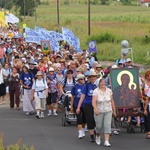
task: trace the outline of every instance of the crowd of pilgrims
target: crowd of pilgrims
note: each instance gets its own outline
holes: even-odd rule
[[[90,137],[90,141],[100,145],[101,141],[100,134],[103,127],[104,135],[104,146],[110,147],[111,145],[109,139],[112,132],[118,135],[120,131],[120,127],[119,118],[117,118],[117,110],[113,98],[113,93],[111,89],[111,85],[110,70],[114,68],[132,68],[132,61],[124,55],[121,55],[120,59],[113,64],[110,63],[105,65],[105,67],[102,66],[97,59],[94,53],[89,54],[85,49],[81,52],[76,52],[73,47],[64,41],[60,41],[60,51],[57,53],[51,50],[47,55],[42,52],[41,46],[33,43],[27,43],[19,36],[19,30],[15,28],[1,28],[0,33],[0,101],[0,105],[4,104],[8,99],[10,102],[10,108],[12,111],[15,109],[19,110],[23,108],[23,110],[27,116],[35,112],[38,119],[54,115],[57,116],[59,111],[60,111],[59,104],[69,90],[71,94],[71,104],[70,113],[75,113],[77,117],[77,122],[78,138],[81,139],[85,136],[85,126],[88,129]],[[143,110],[146,134],[146,138],[150,139],[150,118],[149,101],[150,93],[149,89],[150,83],[150,71],[146,70],[145,76],[139,76],[140,86],[144,85],[141,96],[141,98],[144,102]],[[137,126],[140,126],[140,116],[137,116]],[[128,123],[132,120],[129,115],[126,122]]]

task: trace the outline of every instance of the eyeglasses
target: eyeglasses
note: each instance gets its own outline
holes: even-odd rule
[[[124,65],[121,63],[119,63],[119,65]]]

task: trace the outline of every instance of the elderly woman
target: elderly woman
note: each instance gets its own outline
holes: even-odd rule
[[[74,112],[72,111],[76,112],[77,107],[82,93],[81,94],[82,90],[82,89],[85,85],[84,80],[85,80],[85,76],[82,74],[78,74],[76,78],[77,82],[77,84],[72,88],[71,95],[72,93],[71,102],[71,112]],[[86,119],[85,121],[85,116],[83,108],[83,103],[80,108],[80,113],[75,115],[77,116],[77,122],[78,134],[78,138],[81,139],[82,139],[83,135],[84,137],[85,135],[83,128],[85,127]]]
[[[99,82],[99,87],[94,90],[93,93],[92,103],[94,110],[94,117],[96,125],[95,129],[96,133],[96,142],[99,146],[101,142],[100,137],[100,132],[102,128],[102,126],[104,126],[104,130],[105,140],[104,145],[108,147],[112,146],[111,145],[109,142],[109,140],[111,132],[111,126],[112,112],[112,110],[115,117],[116,115],[115,105],[112,96],[112,91],[108,88],[106,87],[106,83],[105,79],[101,78]]]
[[[15,98],[16,109],[19,110],[21,109],[19,107],[20,101],[19,97],[20,93],[20,83],[19,74],[17,72],[17,68],[15,67],[12,68],[12,73],[9,74],[6,80],[6,81],[8,84],[9,88],[10,102],[10,109],[13,109],[14,107],[14,100]]]
[[[23,91],[23,96],[22,94],[23,102],[23,111],[26,112],[26,115],[29,115],[29,111],[30,112],[34,111],[34,108],[31,101],[31,94],[32,88],[31,90],[34,81],[34,77],[33,72],[32,74],[29,70],[29,67],[27,66],[23,66],[23,71],[20,76],[20,84],[22,85]]]
[[[90,140],[91,142],[95,142],[94,131],[95,124],[94,117],[94,113],[92,105],[92,98],[93,90],[98,87],[94,84],[97,76],[95,72],[91,71],[88,77],[89,82],[84,86],[82,90],[82,94],[79,102],[78,105],[76,112],[78,115],[80,112],[80,108],[84,100],[84,109],[87,125],[88,130],[90,135]]]
[[[46,99],[48,96],[48,87],[46,81],[43,77],[43,73],[40,71],[38,71],[36,75],[36,79],[37,78],[34,82],[32,88],[32,95],[31,99],[34,100],[35,98],[35,104],[36,114],[37,112],[36,116],[38,119],[43,118],[44,118],[44,112],[46,109]]]
[[[48,112],[48,116],[51,116],[52,115],[52,111],[53,111],[53,115],[56,116],[57,116],[56,110],[57,108],[57,103],[58,87],[58,82],[56,77],[54,73],[54,68],[50,67],[52,68],[49,68],[49,72],[46,77],[48,86],[48,96],[47,100]]]
[[[150,85],[150,70],[147,70],[145,73],[145,78],[144,82],[142,86],[142,95],[144,102],[144,121],[146,133],[146,138],[149,139],[150,139],[150,87],[149,89]]]

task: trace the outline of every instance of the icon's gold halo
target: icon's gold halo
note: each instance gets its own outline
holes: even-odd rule
[[[133,77],[132,73],[126,70],[125,70],[123,71],[122,71],[118,74],[117,79],[118,84],[121,85],[122,85],[121,77],[124,73],[125,74],[129,75],[130,79],[130,83],[128,85],[129,88],[131,89],[132,84],[134,87],[134,91],[137,87],[137,86],[133,81]]]

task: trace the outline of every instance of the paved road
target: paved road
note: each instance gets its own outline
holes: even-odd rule
[[[145,149],[143,150],[149,150],[150,148],[150,140],[146,140],[145,138],[145,134],[144,133],[140,133],[140,129],[135,129],[137,130],[135,134],[127,134],[125,129],[122,129],[120,135],[114,136],[116,135],[111,136],[111,141],[112,147],[110,148],[104,147],[102,142],[101,146],[98,146],[94,143],[90,143],[89,141],[89,137],[88,132],[86,132],[86,136],[84,139],[80,140],[77,138],[77,134],[75,125],[69,125],[65,127],[62,127],[61,122],[61,117],[64,113],[60,113],[58,117],[52,117],[54,116],[43,118],[45,119],[36,119],[34,115],[30,116],[26,116],[22,111],[21,109],[20,111],[14,110],[9,110],[8,104],[4,106],[0,106],[0,130],[4,135],[4,145],[12,144],[17,142],[16,141],[20,138],[22,138],[22,143],[27,145],[30,146],[33,144],[36,150],[90,150],[92,149],[97,150],[104,150],[108,149],[113,150],[130,150],[134,149],[139,150]],[[103,142],[103,138],[102,136],[102,140]]]

